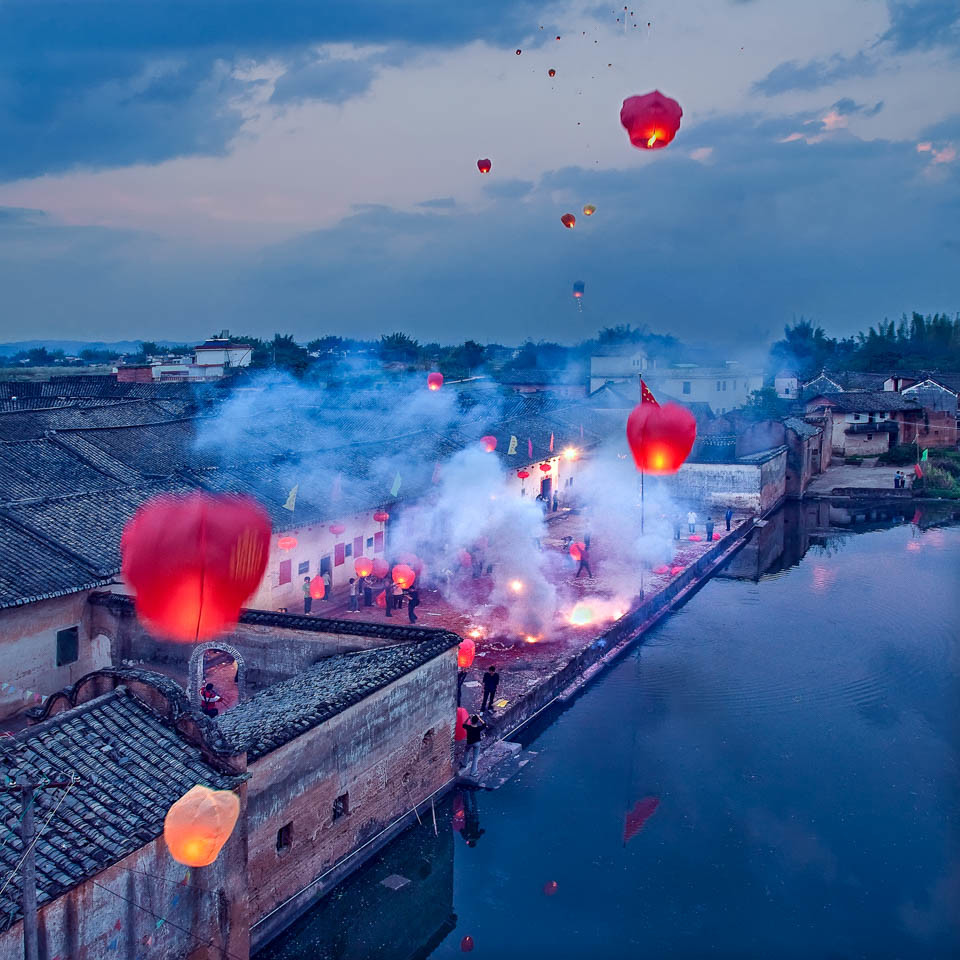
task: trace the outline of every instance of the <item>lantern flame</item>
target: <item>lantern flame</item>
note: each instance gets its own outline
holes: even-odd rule
[[[524,585],[522,581],[518,579],[513,579],[515,580],[510,581],[509,586],[510,590],[515,593],[519,593],[523,591]]]
[[[475,627],[468,632],[468,636],[474,639],[479,639],[483,637],[483,629]]]
[[[539,642],[540,637],[530,635],[524,636],[524,642],[532,644]]]
[[[648,147],[653,147],[658,137],[656,130],[652,136],[648,139],[647,144]]]

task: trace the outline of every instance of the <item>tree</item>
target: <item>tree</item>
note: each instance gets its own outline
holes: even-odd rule
[[[342,352],[344,345],[343,337],[328,335],[323,337],[312,340],[307,344],[307,350],[311,353],[321,354],[337,353]]]
[[[467,340],[461,345],[453,349],[451,359],[471,373],[483,364],[485,356],[485,350],[484,346],[472,340]]]
[[[802,318],[791,325],[785,326],[783,339],[772,345],[770,353],[772,364],[778,370],[782,368],[796,372],[802,380],[811,379],[819,373],[833,356],[836,348],[836,341],[828,338],[822,328]]]
[[[381,359],[385,362],[415,363],[420,357],[420,345],[418,341],[401,332],[395,332],[388,335],[382,335],[379,340],[378,351]]]

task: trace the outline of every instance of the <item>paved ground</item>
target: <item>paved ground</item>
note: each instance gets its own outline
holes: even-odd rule
[[[875,466],[875,461],[865,461],[862,466],[843,465],[830,467],[825,473],[814,478],[807,490],[807,495],[829,495],[834,488],[855,487],[877,489],[893,489],[893,476],[897,469],[902,469],[908,476],[908,486],[913,473],[910,467],[899,468],[886,465]]]

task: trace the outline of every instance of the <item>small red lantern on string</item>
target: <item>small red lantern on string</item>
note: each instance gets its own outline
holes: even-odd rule
[[[267,564],[271,535],[270,518],[254,500],[244,497],[196,493],[186,497],[160,496],[142,506],[124,528],[121,545],[123,579],[136,592],[135,603],[138,616],[156,633],[180,641],[206,640],[221,633],[237,620],[242,606],[259,586]]]
[[[518,470],[517,473],[517,477],[522,480],[528,479],[530,475],[528,471],[524,470]]]
[[[566,228],[570,229],[574,228],[576,223],[576,219],[574,215],[570,213],[566,213],[560,217],[562,223]]]
[[[548,462],[544,462],[539,465],[540,470],[545,473],[551,472],[551,464]]]
[[[465,740],[467,735],[464,725],[470,715],[465,707],[458,707],[456,711],[455,731],[454,738],[458,742]]]
[[[399,585],[403,589],[409,589],[416,578],[416,573],[411,567],[405,564],[399,564],[393,567],[392,574],[392,578],[394,583]]]
[[[621,123],[627,131],[633,146],[643,149],[659,149],[665,147],[673,140],[680,125],[682,110],[678,102],[656,91],[640,96],[632,96],[623,101],[620,117]]]
[[[291,550],[297,547],[298,543],[297,538],[290,536],[279,537],[277,544],[278,548],[285,551]]]
[[[477,165],[478,169],[481,174],[486,174],[490,172],[491,166],[491,162],[489,158],[484,158],[477,161]]]
[[[481,437],[481,443],[482,443],[486,452],[490,453],[496,450],[497,444],[496,436],[488,435]]]
[[[382,579],[389,573],[389,565],[381,558],[374,558],[373,563],[373,575]]]
[[[320,600],[324,598],[325,592],[325,584],[322,576],[318,574],[310,580],[309,589],[309,594],[312,599]]]
[[[475,656],[475,644],[472,639],[466,638],[458,645],[458,667],[461,669],[468,669],[473,663]]]
[[[443,374],[439,372],[432,372],[428,374],[427,381],[428,389],[435,392],[440,390],[443,384],[444,380]]]
[[[358,576],[363,578],[369,576],[373,571],[374,566],[373,561],[366,557],[362,557],[355,558],[354,565],[355,571]]]
[[[647,473],[661,475],[676,473],[687,459],[696,438],[696,420],[688,410],[678,404],[671,403],[661,406],[653,403],[645,402],[637,405],[628,417],[626,428],[626,436],[638,470]]]
[[[380,523],[384,523],[388,521],[390,516],[387,512],[382,510],[373,514],[373,521]]]
[[[234,829],[240,810],[240,802],[236,794],[227,790],[214,790],[202,785],[196,785],[171,805],[166,814],[164,822],[164,840],[173,859],[186,866],[197,868],[212,864]]]
[[[329,532],[337,536],[338,536],[344,533],[346,529],[345,525],[337,523],[329,526]]]

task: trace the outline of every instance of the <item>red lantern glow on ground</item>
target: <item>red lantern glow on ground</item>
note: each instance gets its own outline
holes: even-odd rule
[[[390,516],[386,511],[379,511],[375,513],[374,512],[373,517],[374,521],[380,523],[384,523],[388,521]]]
[[[325,594],[325,586],[323,578],[321,575],[316,575],[311,579],[309,587],[309,594],[312,599],[321,600]]]
[[[475,656],[475,642],[471,639],[465,639],[458,645],[458,667],[461,669],[468,669],[473,663]]]
[[[397,564],[392,571],[392,581],[404,589],[409,589],[413,584],[416,577],[415,571],[409,566],[405,564]]]
[[[712,537],[713,540],[716,541],[723,539],[720,533],[715,532]]]
[[[456,711],[455,734],[454,738],[457,743],[466,739],[466,731],[464,725],[469,716],[468,711],[463,707],[458,707]]]
[[[428,389],[432,391],[437,391],[441,389],[444,381],[443,374],[439,372],[432,372],[428,374],[427,381]]]
[[[566,213],[560,217],[562,223],[566,228],[570,229],[574,228],[576,223],[576,219],[574,215],[569,213]]]
[[[668,574],[670,571],[670,567],[664,564],[653,568],[652,573],[659,575]]]
[[[490,453],[496,450],[497,444],[497,438],[491,435],[481,437],[480,441],[486,452]]]
[[[673,566],[670,571],[671,575],[676,575],[683,571],[683,566]]]
[[[373,571],[374,566],[373,561],[366,557],[362,557],[355,558],[354,566],[357,576],[362,577],[368,577]]]
[[[282,550],[287,551],[294,549],[298,544],[297,538],[290,536],[279,537],[277,544],[278,548]]]
[[[689,540],[695,542],[699,542],[704,538],[697,534],[689,535]]]
[[[628,417],[626,428],[626,435],[637,469],[649,474],[662,475],[676,473],[687,459],[696,438],[696,422],[692,414],[684,407],[671,403],[661,406],[651,403],[642,403],[637,405]]]
[[[678,102],[656,91],[644,95],[630,97],[623,101],[620,117],[621,123],[627,131],[633,146],[643,149],[659,149],[668,145],[674,138],[680,125],[682,110]]]
[[[381,558],[374,558],[373,563],[373,575],[382,579],[389,573],[389,565]]]
[[[123,579],[136,591],[135,602],[138,615],[155,633],[180,641],[206,640],[221,633],[238,620],[240,609],[258,587],[266,567],[271,537],[270,517],[250,498],[199,493],[184,497],[156,497],[140,508],[125,527],[121,543]]]

